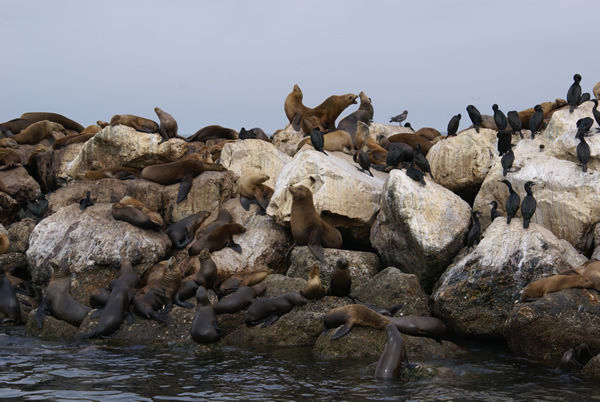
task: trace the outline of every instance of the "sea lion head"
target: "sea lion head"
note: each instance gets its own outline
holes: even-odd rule
[[[287,301],[296,306],[299,306],[307,304],[308,300],[301,294],[297,292],[291,292],[284,295]]]
[[[199,260],[205,260],[211,258],[209,249],[207,248],[206,248],[202,250],[197,256]]]
[[[61,124],[53,122],[50,122],[49,125],[52,131],[65,131],[65,129]]]
[[[1,140],[0,140],[2,148],[3,147],[7,147],[15,149],[19,148],[19,146],[17,142],[14,139],[10,138],[5,138]]]
[[[357,100],[358,96],[355,94],[345,94],[347,95],[343,95],[344,104],[345,103],[348,105],[353,104],[357,104]]]
[[[336,262],[336,269],[345,270],[347,269],[349,264],[347,259],[344,257],[340,257]]]
[[[202,286],[199,286],[195,295],[197,303],[197,306],[206,306],[210,305],[210,303],[206,289]]]
[[[367,97],[365,93],[361,91],[359,94],[360,102],[361,100],[361,105],[366,104],[370,104],[371,102],[371,100],[368,96]]]
[[[263,294],[266,290],[266,285],[262,283],[258,283],[260,284],[253,285],[252,288],[253,289],[256,296],[259,296]]]
[[[53,270],[52,277],[52,279],[64,278],[65,277],[70,276],[71,273],[68,265],[65,261],[61,260],[51,259],[49,263]]]
[[[293,92],[300,96],[304,95],[303,94],[300,88],[296,83],[293,88]]]
[[[227,224],[229,225],[229,229],[232,234],[241,234],[246,232],[246,228],[242,225],[238,223],[230,223],[232,224]]]
[[[292,195],[293,199],[296,200],[312,199],[312,194],[310,190],[305,186],[301,185],[296,185],[298,186],[288,186],[288,189]]]

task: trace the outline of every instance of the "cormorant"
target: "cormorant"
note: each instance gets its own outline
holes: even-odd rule
[[[502,130],[497,132],[498,143],[497,146],[500,157],[510,150],[511,146],[511,142],[512,136],[510,132],[505,130]]]
[[[399,123],[399,124],[407,118],[408,111],[406,110],[404,110],[401,114],[394,116],[390,118],[390,123],[395,122]]]
[[[503,168],[503,176],[506,176],[508,172],[512,167],[515,158],[514,153],[511,148],[515,145],[511,144],[508,151],[502,156],[501,160],[501,164]]]
[[[523,139],[523,135],[521,131],[522,127],[522,123],[521,122],[517,111],[509,111],[507,115],[507,118],[510,125],[513,133],[517,131],[518,131],[521,138],[522,139]]]
[[[368,172],[368,174],[372,177],[374,176],[370,170],[371,165],[368,154],[364,151],[360,149],[355,153],[354,152],[353,158],[354,162],[358,163],[360,167],[359,171],[360,170]]]
[[[482,214],[478,211],[473,211],[471,215],[472,220],[473,224],[470,229],[467,236],[467,247],[472,247],[475,243],[479,243],[480,238],[481,234],[481,225],[478,218]]]
[[[586,117],[578,120],[576,123],[578,130],[576,134],[576,139],[581,133],[581,135],[585,135],[589,132],[595,120],[590,117]]]
[[[406,172],[407,176],[414,180],[419,182],[423,185],[426,185],[423,174],[422,172],[415,168],[413,160],[410,165],[407,169]]]
[[[600,126],[600,111],[598,111],[598,101],[597,99],[593,99],[592,101],[594,105],[593,109],[592,110],[594,118],[597,124]],[[599,132],[600,132],[600,128],[597,128],[596,131]]]
[[[507,124],[507,118],[504,113],[500,110],[499,109],[497,104],[493,104],[492,108],[494,112],[493,118],[494,116],[494,121],[499,132],[500,131],[506,130]]]
[[[434,179],[432,174],[431,171],[430,165],[428,161],[425,156],[421,153],[421,145],[417,144],[416,148],[413,153],[413,158],[414,162],[419,169],[424,173],[429,173],[430,177]]]
[[[492,205],[492,208],[490,212],[490,216],[492,223],[494,220],[494,219],[500,216],[502,216],[498,213],[497,209],[498,205],[496,201],[492,201],[491,200],[490,205]]]
[[[576,138],[580,138],[580,142],[577,146],[577,156],[579,161],[582,166],[582,171],[587,173],[587,164],[590,158],[590,148],[585,139],[584,135],[578,131]]]
[[[507,199],[505,204],[505,208],[507,215],[507,224],[510,224],[511,219],[515,215],[519,208],[520,204],[520,198],[518,194],[514,191],[510,182],[506,179],[499,182],[504,183],[508,187],[509,195]]]
[[[460,123],[461,115],[462,114],[457,114],[452,117],[449,122],[447,128],[447,136],[455,136],[457,132]]]
[[[570,87],[567,94],[567,102],[570,106],[570,113],[573,113],[574,109],[579,105],[582,92],[581,85],[580,87],[580,82],[582,78],[578,73],[573,76],[574,82]]]
[[[527,194],[524,198],[521,204],[521,214],[523,218],[523,228],[528,229],[530,220],[534,214],[536,209],[536,201],[532,193],[531,186],[535,185],[535,183],[531,181],[527,181],[524,185],[525,190]]]
[[[482,118],[480,113],[476,107],[472,105],[468,105],[466,109],[471,120],[474,126],[477,133],[479,133],[480,129],[480,126],[482,122]]]
[[[316,150],[321,152],[327,155],[323,148],[324,146],[324,134],[317,128],[313,128],[310,134],[311,143],[315,149]]]
[[[414,133],[415,131],[409,122],[405,123],[404,126],[406,128],[410,128]]]
[[[539,132],[543,123],[544,117],[543,109],[542,108],[539,104],[534,107],[534,113],[530,119],[529,124],[529,128],[531,131],[531,137],[532,141],[535,137],[535,134]]]
[[[83,210],[87,207],[90,206],[94,205],[94,202],[91,200],[90,195],[90,191],[87,191],[86,194],[85,198],[81,199],[79,203],[80,203],[80,209]]]

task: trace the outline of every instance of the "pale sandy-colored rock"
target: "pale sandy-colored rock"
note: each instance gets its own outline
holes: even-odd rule
[[[283,129],[279,130],[274,133],[271,139],[272,144],[279,150],[284,153],[285,153],[291,157],[295,155],[297,149],[297,145],[304,137],[303,131],[295,131],[291,124],[289,124]]]
[[[389,124],[383,123],[371,122],[369,125],[369,131],[371,136],[376,140],[379,135],[384,135],[385,137],[389,137],[396,134],[403,133],[414,133],[415,130],[407,127],[399,126],[396,124]]]
[[[591,117],[593,120],[593,115],[592,110],[594,105],[590,100],[580,105],[570,114],[568,106],[564,108],[555,111],[552,115],[546,129],[542,132],[541,136],[547,140],[552,141],[559,141],[561,137],[567,134],[572,134],[573,141],[577,130],[576,123],[580,118]],[[599,126],[595,121],[590,131],[590,132],[594,133]],[[575,143],[579,143],[578,139]],[[574,154],[576,159],[576,152]],[[586,138],[587,140],[592,138]]]

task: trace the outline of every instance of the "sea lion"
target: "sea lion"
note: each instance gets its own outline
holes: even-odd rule
[[[141,171],[137,169],[133,168],[125,167],[113,167],[109,168],[104,168],[96,170],[87,170],[83,177],[88,180],[100,180],[106,178],[118,179],[120,180],[139,179],[141,176]]]
[[[22,279],[9,273],[11,272],[6,272],[6,277],[12,285],[15,292],[30,297],[35,297],[35,291],[28,281]]]
[[[0,132],[6,135],[14,135],[20,133],[21,131],[37,121],[37,120],[17,118],[0,124]]]
[[[329,97],[322,103],[316,107],[311,109],[309,108],[305,111],[301,121],[301,126],[302,130],[305,134],[309,134],[313,128],[318,128],[324,133],[336,130],[335,119],[351,104],[356,104],[357,95],[351,93],[343,95],[333,95]]]
[[[172,242],[172,246],[177,249],[185,248],[194,238],[194,235],[197,229],[210,213],[205,211],[202,211],[195,214],[190,215],[170,225],[166,231],[167,234]]]
[[[595,84],[593,88],[593,93],[594,97],[598,100],[600,100],[600,82],[599,82]]]
[[[321,281],[320,276],[320,269],[318,263],[314,263],[309,273],[307,284],[301,292],[304,297],[310,300],[317,300],[323,298],[326,294],[326,290]]]
[[[251,200],[255,200],[264,212],[267,208],[274,191],[272,188],[264,184],[262,184],[271,178],[267,175],[258,173],[244,173],[240,178],[238,186],[238,190],[240,198],[240,203],[245,210],[249,210]]]
[[[389,137],[388,140],[393,143],[394,142],[399,142],[404,143],[410,145],[413,149],[416,148],[417,144],[421,144],[421,151],[425,157],[433,145],[433,144],[430,140],[420,135],[416,135],[415,133],[398,133],[400,134],[395,134]]]
[[[148,229],[157,231],[161,229],[163,224],[163,220],[159,213],[154,209],[131,197],[126,196],[118,202],[112,205],[111,212],[114,219],[125,221],[143,229]]]
[[[233,235],[238,235],[246,232],[246,228],[242,225],[237,223],[226,223],[213,230],[211,233],[206,236],[197,239],[188,250],[190,256],[197,255],[202,249],[207,249],[211,252],[217,251],[222,249],[228,247],[241,254],[242,253],[242,249],[240,245],[234,242]]]
[[[51,122],[47,120],[43,120],[35,123],[31,125],[22,131],[18,134],[10,137],[19,144],[35,145],[44,139],[51,136],[53,131],[64,131],[64,127],[57,123]],[[49,139],[50,143],[54,141],[53,138]]]
[[[301,131],[301,122],[305,112],[310,109],[303,105],[302,101],[303,97],[303,93],[297,84],[295,84],[292,91],[286,98],[284,104],[284,109],[286,116],[291,124],[295,131]]]
[[[382,379],[396,378],[399,376],[401,367],[403,362],[408,361],[404,342],[402,337],[396,326],[392,324],[387,324],[386,329],[388,336],[386,344],[375,369],[375,378]]]
[[[373,119],[374,112],[371,100],[365,93],[361,91],[359,97],[361,102],[358,110],[352,113],[341,120],[337,127],[338,130],[342,130],[349,133],[352,139],[353,148],[357,148],[357,140],[356,136],[357,126],[357,122],[360,121],[368,125]]]
[[[307,245],[319,261],[324,264],[326,263],[323,248],[341,248],[343,241],[341,234],[338,230],[321,219],[314,206],[312,193],[308,188],[302,185],[296,186],[288,186],[288,190],[293,195],[290,220],[291,230],[296,244],[301,246]]]
[[[332,296],[342,297],[346,297],[350,296],[351,285],[352,283],[350,272],[348,268],[349,264],[347,259],[345,257],[341,257],[336,261],[336,265],[330,279],[330,283],[327,291],[327,295]]]
[[[53,146],[52,144],[53,149],[60,149],[68,147],[70,145],[78,143],[84,143],[92,138],[97,134],[94,132],[84,132],[79,134],[73,134],[62,137],[54,141]]]
[[[177,137],[178,131],[178,126],[176,121],[173,116],[157,107],[153,108],[159,118],[160,124],[159,128],[159,132],[162,138],[162,142],[167,141],[171,138]]]
[[[89,302],[90,306],[94,309],[98,309],[103,307],[107,302],[110,295],[110,290],[103,288],[95,288],[90,294]]]
[[[187,138],[187,142],[205,142],[211,139],[220,139],[235,140],[239,138],[238,134],[235,130],[228,128],[223,127],[219,125],[209,125],[199,130],[191,136]]]
[[[234,293],[221,299],[214,304],[213,307],[216,314],[232,314],[242,310],[249,306],[252,300],[266,291],[266,286],[263,284],[254,284],[256,285],[239,287]]]
[[[72,325],[79,327],[83,320],[91,310],[91,308],[80,303],[73,298],[70,293],[71,283],[71,273],[68,264],[64,261],[59,261],[52,259],[48,262],[53,270],[51,278],[36,313],[36,321],[38,328],[42,328],[46,316],[50,315],[59,320],[65,321]]]
[[[142,170],[141,177],[147,180],[164,185],[168,185],[180,183],[177,199],[178,204],[186,198],[190,190],[195,177],[206,171],[215,171],[220,172],[228,170],[224,166],[218,163],[208,163],[198,160],[200,155],[188,158],[184,158],[174,162],[147,166]]]
[[[212,260],[208,249],[204,249],[198,256],[200,266],[197,271],[183,278],[182,282],[177,292],[176,299],[183,301],[188,299],[195,294],[199,286],[203,287],[206,289],[213,289],[217,276],[217,267],[213,260]]]
[[[150,282],[136,293],[133,299],[133,305],[137,314],[145,318],[151,318],[161,323],[166,323],[167,319],[167,315],[171,310],[174,303],[187,308],[194,306],[180,301],[175,297],[182,280],[181,273],[176,264],[175,257],[171,257],[167,262],[161,279]],[[162,308],[160,312],[158,310]]]
[[[440,341],[446,331],[446,327],[440,319],[434,317],[420,316],[404,316],[400,317],[391,317],[390,322],[396,326],[399,331],[405,334],[413,336],[426,337]]]
[[[262,140],[270,143],[270,139],[262,129],[257,127],[247,130],[243,127],[242,127],[239,133],[239,138],[243,140],[250,139],[255,139]]]
[[[104,121],[99,120],[95,123],[103,129],[111,125],[109,124],[111,123]]]
[[[379,165],[386,165],[386,159],[388,154],[387,150],[386,150],[377,143],[375,141],[370,134],[369,126],[361,121],[357,122],[356,138],[357,144],[357,149],[367,153],[368,156],[371,163]]]
[[[274,323],[283,315],[291,311],[296,306],[306,305],[307,299],[298,292],[289,292],[282,295],[269,298],[259,299],[255,300],[249,307],[245,317],[245,322],[247,326],[254,326],[263,323],[262,328],[264,328]]]
[[[0,171],[8,170],[14,168],[22,166],[21,159],[18,153],[13,150],[14,149],[8,148],[0,148]]]
[[[338,151],[343,152],[347,154],[352,154],[352,149],[354,148],[353,141],[351,136],[348,132],[340,130],[336,130],[323,135],[323,149],[327,151],[333,152]],[[311,139],[307,137],[300,141],[297,146],[296,151],[297,152],[305,145],[311,143]]]
[[[4,138],[0,139],[0,147],[5,148],[10,148],[17,149],[19,148],[19,144],[14,140],[11,138]]]
[[[29,112],[21,115],[20,118],[37,122],[45,120],[59,124],[66,129],[75,131],[81,133],[85,128],[80,124],[60,114],[47,112]]]
[[[383,329],[390,323],[390,319],[361,304],[352,304],[331,310],[324,316],[325,334],[332,328],[342,327],[333,334],[330,339],[334,340],[346,335],[350,332],[354,325],[372,327],[378,329]]]
[[[123,115],[115,115],[111,118],[110,122],[110,126],[123,125],[128,126],[133,128],[137,131],[148,133],[159,133],[159,125],[155,121],[141,117],[129,114],[125,114]]]
[[[4,269],[0,267],[0,324],[10,323],[14,323],[18,324],[21,323],[21,311],[19,302],[12,284],[6,275]]]
[[[264,279],[273,272],[269,269],[256,269],[256,270],[241,272],[237,272],[233,274],[228,277],[220,284],[219,289],[219,294],[228,294],[234,291],[239,288],[246,286],[252,286],[257,284],[264,280]]]
[[[582,265],[582,266],[572,269],[572,271],[590,280],[594,285],[597,290],[600,290],[600,261],[596,260],[591,260],[587,263]]]
[[[441,136],[441,133],[437,130],[433,128],[429,127],[422,127],[413,133],[413,135],[419,135],[433,142],[436,138]]]
[[[583,276],[573,275],[559,275],[555,275],[539,280],[532,282],[526,286],[521,295],[520,302],[524,302],[530,299],[544,297],[546,294],[556,292],[560,290],[572,288],[594,288],[594,284],[587,278]]]
[[[198,343],[203,344],[209,344],[219,341],[221,337],[214,309],[210,302],[206,291],[203,287],[199,287],[196,293],[196,308],[190,331],[191,338]]]

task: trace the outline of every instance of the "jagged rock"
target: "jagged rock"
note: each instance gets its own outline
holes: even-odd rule
[[[598,354],[589,361],[582,369],[581,374],[583,377],[590,378],[596,380],[600,380],[600,354]]]
[[[531,282],[578,266],[587,260],[567,242],[559,239],[546,229],[536,224],[531,224],[528,229],[523,229],[520,220],[516,219],[508,226],[505,219],[496,219],[484,233],[481,242],[468,253],[459,258],[449,266],[437,283],[431,296],[435,316],[443,320],[450,330],[460,335],[494,338],[502,338],[504,323],[525,286]]]
[[[73,272],[82,272],[95,265],[119,267],[121,258],[128,258],[132,264],[147,267],[162,259],[170,248],[170,241],[166,233],[141,229],[126,222],[115,220],[111,214],[111,204],[98,203],[81,211],[78,204],[65,207],[40,222],[34,229],[30,238],[30,246],[26,253],[33,282],[38,287],[46,284],[50,277],[50,268],[47,262],[51,258],[67,260]]]
[[[555,145],[559,148],[564,147],[565,143],[563,137],[568,134],[574,139],[577,130],[576,123],[580,118],[589,117],[593,118],[592,110],[594,106],[592,102],[588,101],[580,105],[571,114],[569,111],[569,107],[565,107],[554,112],[551,117],[548,125],[541,135],[543,138],[551,142],[556,141]],[[595,121],[589,133],[594,133],[599,127]],[[576,152],[569,151],[570,154],[576,158]],[[596,151],[593,155],[597,155],[599,151]],[[593,136],[588,139],[592,140]],[[579,143],[578,139],[575,143]]]
[[[529,303],[519,303],[512,309],[504,326],[504,336],[509,347],[515,354],[532,359],[558,363],[564,353],[570,348],[584,343],[593,350],[598,350],[600,346],[600,340],[597,336],[600,330],[600,295],[597,290],[583,289],[568,289],[551,293],[540,299]]]
[[[375,141],[379,135],[384,135],[385,137],[389,137],[396,134],[403,133],[412,133],[416,131],[408,127],[400,126],[396,124],[387,124],[383,123],[371,122],[369,125],[369,132]]]
[[[371,243],[378,252],[385,265],[397,267],[404,272],[415,274],[426,292],[430,290],[443,271],[464,244],[466,235],[470,225],[470,216],[471,210],[468,204],[453,193],[429,179],[425,179],[428,185],[424,186],[410,179],[403,170],[392,170],[382,191],[381,202],[381,211],[371,229]]]
[[[290,123],[283,129],[279,130],[275,132],[271,138],[271,142],[277,149],[291,157],[295,155],[296,153],[298,143],[305,137],[302,131],[295,131]]]
[[[336,262],[339,258],[343,257],[347,259],[349,264],[348,267],[352,280],[351,292],[352,296],[355,289],[368,281],[376,275],[380,267],[379,259],[376,254],[367,252],[353,251],[325,248],[326,265],[319,263],[321,281],[326,288],[329,286],[330,278],[335,268]],[[290,258],[290,265],[286,275],[290,277],[308,279],[308,274],[314,263],[318,261],[314,255],[307,246],[297,246],[291,251]]]
[[[376,275],[368,281],[357,286],[353,294],[364,303],[373,305],[383,308],[389,308],[399,304],[403,305],[396,315],[430,316],[429,299],[421,287],[417,277],[412,274],[407,274],[394,267],[388,267]]]
[[[17,167],[9,170],[0,171],[0,190],[19,202],[24,202],[32,199],[37,195],[41,193],[39,184],[31,177],[25,168],[21,167]]]
[[[10,244],[9,247],[9,252],[20,253],[24,254],[29,246],[29,239],[31,234],[33,230],[36,225],[35,221],[29,218],[26,218],[22,220],[11,224],[8,228],[8,232]]]

